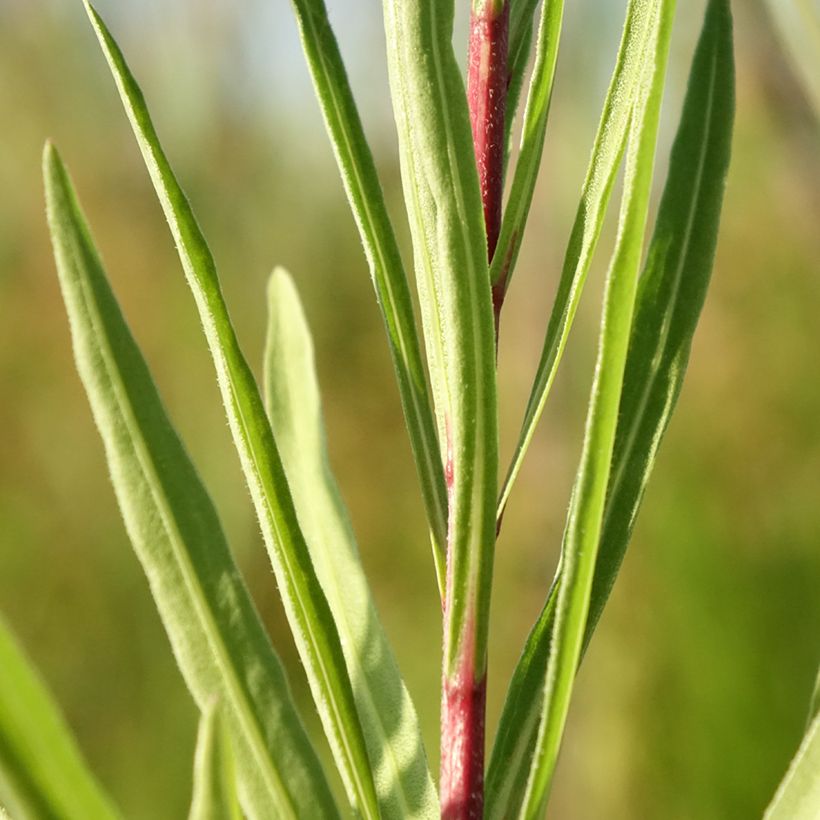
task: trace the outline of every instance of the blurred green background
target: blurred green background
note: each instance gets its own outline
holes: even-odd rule
[[[820,376],[817,351],[820,308],[820,147],[817,124],[760,5],[735,2],[738,73],[738,125],[716,268],[680,405],[663,448],[620,580],[581,672],[549,816],[571,820],[650,818],[721,820],[759,816],[800,740],[820,651]],[[172,413],[220,509],[227,531],[312,728],[317,728],[225,422],[205,345],[165,225],[79,0],[0,0],[0,606],[49,683],[95,770],[129,818],[180,818],[187,810],[196,718],[119,518],[98,438],[74,368],[45,226],[39,168],[43,140],[53,137],[71,168],[118,294]],[[286,0],[98,0],[147,94],[165,144],[212,244],[242,343],[253,363],[262,359],[264,282],[274,263],[289,266],[297,279],[314,329],[332,453],[381,612],[422,718],[431,764],[436,766],[440,613],[420,504],[394,382],[364,260],[315,104]],[[545,159],[525,247],[501,324],[502,451],[507,458],[518,429],[619,34],[623,0],[570,2]],[[612,235],[610,223],[561,372],[508,513],[498,549],[492,628],[489,731],[492,735],[511,669],[552,577],[591,377],[602,274]],[[403,242],[407,248],[377,0],[336,0],[330,4]],[[658,161],[661,181],[704,2],[680,3]],[[456,34],[465,43],[463,8]]]

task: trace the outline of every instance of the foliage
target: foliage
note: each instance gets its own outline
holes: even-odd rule
[[[264,396],[239,345],[210,250],[159,141],[141,91],[114,39],[89,2],[86,6],[172,233],[208,344],[229,425],[310,689],[350,808],[363,817],[541,816],[545,810],[578,667],[619,569],[660,444],[678,395],[710,276],[729,160],[734,105],[732,26],[728,0],[709,0],[652,242],[643,260],[661,105],[675,0],[629,0],[622,42],[585,180],[518,445],[499,493],[497,373],[498,315],[517,260],[543,152],[563,18],[563,0],[545,0],[537,27],[531,0],[474,0],[474,25],[502,26],[509,91],[505,141],[524,85],[531,41],[536,40],[522,135],[495,255],[488,253],[487,194],[472,154],[477,117],[453,52],[453,3],[383,0],[390,82],[422,323],[418,336],[406,270],[323,0],[292,0],[301,37],[341,176],[362,239],[387,336],[428,520],[444,614],[441,795],[437,798],[414,710],[373,603],[347,512],[330,469],[310,334],[293,282],[281,269],[270,278]],[[213,504],[169,420],[142,355],[121,314],[63,164],[50,144],[43,159],[49,222],[77,363],[105,448],[115,493],[185,681],[202,713],[191,817],[256,817],[338,816],[343,813],[291,697],[284,671],[260,622],[221,529]],[[484,707],[494,550],[502,516],[562,358],[624,156],[625,166],[618,232],[605,284],[596,363],[582,448],[556,578],[514,673],[487,773],[487,802],[484,806]],[[0,739],[3,798],[25,815],[40,816],[57,800],[87,799],[94,808],[56,808],[57,816],[114,816],[24,662],[9,649],[19,679],[0,689]],[[816,720],[773,806],[816,806]],[[47,744],[68,760],[78,795],[64,793],[51,768],[38,769],[25,749]],[[16,726],[12,706],[19,689],[31,691],[42,720]]]

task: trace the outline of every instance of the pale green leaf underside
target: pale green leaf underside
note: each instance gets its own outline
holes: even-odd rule
[[[295,642],[306,671],[311,691],[351,803],[366,817],[377,817],[378,805],[365,744],[335,624],[316,575],[299,525],[280,459],[256,382],[239,346],[219,284],[214,260],[185,196],[162,149],[141,92],[117,44],[93,8],[86,2],[87,11],[110,67],[127,114],[173,236],[189,286],[192,291],[216,369],[217,378],[234,441],[251,494]]]
[[[0,617],[0,817],[5,807],[18,820],[59,817],[65,820],[113,820],[120,815],[96,781],[50,693],[14,638],[4,621]]]
[[[764,815],[764,820],[816,820],[820,815],[820,717],[815,717],[810,726],[793,761],[772,802]]]
[[[265,401],[298,516],[321,583],[337,625],[375,778],[383,818],[435,818],[439,812],[435,788],[427,764],[416,715],[375,608],[359,557],[349,518],[330,466],[311,336],[293,280],[283,269],[275,271],[268,288],[269,324],[265,355]]]
[[[54,149],[47,146],[44,161],[48,212],[61,287],[70,321],[76,360],[105,448],[113,483],[131,541],[146,574],[180,669],[197,704],[204,710],[216,697],[224,704],[240,765],[240,783],[245,809],[251,817],[303,817],[308,810],[318,817],[338,817],[328,786],[293,705],[281,665],[273,651],[225,541],[215,509],[166,414],[148,369],[116,303],[65,171]]]
[[[235,763],[228,733],[223,726],[223,720],[219,706],[213,701],[202,714],[198,734],[193,773],[193,793],[189,820],[243,820],[238,800]]]
[[[525,414],[519,439],[499,498],[498,515],[502,515],[550,391],[564,350],[603,225],[617,171],[622,157],[634,101],[639,86],[648,33],[647,23],[649,0],[630,0],[620,48],[604,106],[578,208],[570,237],[538,367]]]
[[[734,79],[731,20],[723,3],[712,6],[692,66],[689,88],[671,158],[668,176],[646,267],[641,277],[626,367],[612,467],[584,641],[589,641],[623,558],[657,451],[682,385],[692,339],[710,278],[730,151],[734,104]],[[488,772],[488,805],[497,806],[499,797],[515,787],[515,762],[530,757],[549,648],[557,588],[554,584],[546,604],[527,641],[508,692]]]
[[[446,627],[445,632],[445,667],[451,671],[465,630],[474,628],[476,673],[481,674],[484,668],[495,529],[494,514],[497,479],[497,435],[494,330],[481,201],[464,86],[452,48],[452,3],[435,0],[383,0],[390,84],[399,141],[403,185],[413,244],[428,361],[443,458],[451,466]]]
[[[525,819],[542,816],[557,760],[577,668],[582,649],[615,436],[649,204],[660,109],[675,0],[659,0],[646,6],[649,17],[649,32],[639,88],[632,114],[618,236],[606,283],[600,341],[581,458],[567,522],[551,642],[539,728],[521,814]]]
[[[407,426],[432,535],[439,587],[443,595],[447,512],[446,488],[434,417],[431,408],[407,277],[387,210],[374,162],[348,81],[341,55],[322,0],[292,0],[310,70],[349,200],[364,247],[385,326]]]

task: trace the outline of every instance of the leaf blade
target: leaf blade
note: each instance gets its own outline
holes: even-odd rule
[[[15,639],[4,620],[0,618],[0,761],[0,802],[16,816],[60,817],[69,820],[113,820],[120,815],[91,772],[58,707],[47,688]]]
[[[270,279],[268,291],[269,328],[265,351],[265,400],[296,508],[320,580],[338,627],[371,760],[376,761],[375,780],[383,818],[438,817],[438,799],[427,764],[415,710],[400,674],[389,642],[381,625],[361,563],[349,517],[330,466],[311,336],[295,284],[285,271],[279,268]]]
[[[221,290],[213,257],[185,196],[162,149],[142,93],[111,33],[88,1],[83,2],[104,53],[173,236],[187,280],[194,297],[214,364],[233,439],[248,485],[294,639],[307,674],[311,692],[351,803],[367,816],[377,817],[378,809],[372,774],[336,627],[314,569],[298,523],[280,459],[256,382],[238,343]]]
[[[501,231],[490,269],[490,281],[505,292],[508,287],[519,252],[541,162],[556,68],[564,8],[564,0],[545,0],[538,29],[535,63],[530,81],[521,140],[521,147],[503,217]]]
[[[640,78],[640,71],[648,33],[646,0],[630,0],[618,55],[595,140],[575,220],[572,229],[541,355],[515,451],[501,490],[497,513],[500,521],[546,402],[564,350],[603,225],[617,171],[623,155],[633,102]]]
[[[713,4],[692,62],[689,83],[652,242],[639,286],[619,416],[639,424],[643,434],[637,438],[624,432],[630,425],[618,423],[611,475],[631,476],[630,480],[610,480],[585,635],[588,644],[623,557],[654,462],[655,457],[684,377],[689,351],[709,281],[717,242],[717,229],[730,157],[734,105],[731,19],[724,4]],[[488,796],[512,789],[506,770],[510,762],[525,758],[534,743],[533,712],[544,682],[560,568],[547,602],[531,632],[509,688],[488,772]],[[628,398],[654,379],[651,398],[637,415]],[[696,223],[685,231],[690,212],[697,214]],[[660,253],[659,248],[671,246],[669,236],[675,237],[673,251]],[[676,333],[661,333],[665,318]],[[703,165],[703,176],[691,172]],[[679,269],[686,269],[686,277],[680,280]],[[492,804],[503,802],[503,792]],[[696,159],[704,151],[706,159]]]
[[[423,365],[408,281],[386,205],[373,158],[349,84],[340,51],[331,27],[323,0],[292,0],[306,57],[351,208],[362,240],[388,337],[388,341],[432,535],[439,587],[443,594],[447,511],[447,502],[443,468]]]
[[[482,212],[464,86],[452,49],[452,4],[420,0],[385,0],[384,5],[390,81],[399,141],[405,197],[410,218],[431,379],[441,442],[452,471],[448,557],[448,602],[453,625],[446,640],[445,667],[452,668],[462,633],[469,619],[475,617],[477,671],[484,667],[490,577],[496,528],[487,515],[487,493],[494,492],[497,451],[494,348],[494,332]],[[473,587],[476,599],[474,607],[471,593],[463,596],[462,591]]]
[[[114,487],[132,544],[144,568],[183,676],[196,702],[204,709],[216,694],[230,709],[231,726],[242,765],[243,802],[252,816],[265,817],[274,809],[280,817],[296,817],[309,806],[322,817],[338,816],[324,776],[293,706],[283,672],[227,547],[215,509],[168,418],[142,356],[128,329],[104,273],[66,171],[55,150],[47,144],[44,161],[49,218],[61,287],[71,323],[75,356],[105,447]],[[304,803],[304,793],[311,794],[311,803]]]
[[[588,412],[582,454],[567,523],[560,584],[558,588],[540,723],[521,816],[533,819],[543,813],[559,751],[576,672],[582,649],[615,436],[644,236],[647,221],[660,109],[675,0],[659,0],[650,11],[650,49],[647,54],[631,124],[618,238],[606,283],[598,357]]]
[[[194,784],[191,807],[188,820],[241,820],[242,816],[237,794],[235,765],[228,735],[223,729],[221,714],[217,702],[213,702],[201,715],[195,755],[193,780]]]

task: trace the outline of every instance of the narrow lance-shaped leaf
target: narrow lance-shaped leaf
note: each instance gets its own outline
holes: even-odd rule
[[[545,0],[540,20],[535,61],[525,111],[520,153],[517,161],[512,185],[504,213],[501,232],[490,270],[490,275],[497,301],[502,300],[510,281],[520,247],[541,161],[553,88],[564,7],[564,0]]]
[[[235,764],[229,737],[222,724],[221,710],[215,700],[201,715],[194,762],[193,791],[189,820],[242,820],[242,815],[238,801]]]
[[[734,74],[731,19],[725,3],[711,5],[692,64],[689,83],[653,238],[640,282],[631,336],[609,485],[585,635],[585,645],[590,640],[626,550],[655,458],[684,379],[691,344],[711,276],[726,175],[729,166],[734,106]],[[511,787],[510,763],[531,756],[550,642],[557,586],[556,582],[522,653],[507,694],[489,768],[487,793],[494,806],[504,799],[505,790]]]
[[[382,818],[434,818],[438,816],[438,799],[427,764],[415,710],[405,687],[373,603],[348,516],[330,466],[310,333],[296,289],[289,275],[281,268],[272,275],[268,289],[269,323],[265,355],[266,403],[296,508],[320,580],[338,628],[375,777]]]
[[[483,796],[483,722],[490,587],[495,536],[495,504],[497,461],[497,435],[494,330],[481,201],[464,86],[452,48],[453,3],[439,0],[383,0],[390,83],[397,126],[405,198],[411,228],[430,373],[441,441],[445,442],[449,500],[448,562],[445,607],[443,722],[442,813],[448,813],[454,801],[478,810]]]
[[[538,4],[538,0],[509,0],[510,6],[509,42],[508,53],[508,70],[509,78],[507,108],[505,145],[508,156],[511,145],[512,128],[516,115],[531,50],[534,27],[534,17]]]
[[[618,236],[605,288],[600,341],[581,458],[568,518],[552,635],[539,728],[521,814],[525,819],[542,816],[555,768],[583,642],[614,443],[649,204],[661,101],[675,4],[674,0],[658,0],[650,10],[650,36],[631,125]]]
[[[378,301],[383,317],[409,435],[431,530],[439,587],[443,596],[444,586],[447,501],[443,467],[428,391],[407,277],[384,200],[375,165],[349,84],[340,52],[329,21],[324,0],[292,0],[306,56],[350,204],[363,243]]]
[[[620,47],[597,133],[575,221],[573,225],[541,356],[525,414],[518,443],[500,495],[498,513],[501,517],[545,404],[561,359],[603,225],[617,171],[621,161],[635,96],[639,85],[644,56],[646,52],[651,2],[647,0],[630,0]]]
[[[338,817],[327,782],[293,705],[281,665],[273,651],[228,548],[215,509],[166,414],[143,357],[129,331],[107,281],[66,172],[55,150],[47,145],[44,162],[48,212],[61,287],[70,321],[76,361],[106,450],[112,480],[131,541],[146,574],[182,674],[199,708],[204,710],[215,697],[224,704],[238,758],[243,805],[250,817],[307,817]]]
[[[0,618],[0,741],[0,817],[4,806],[18,818],[58,817],[67,820],[114,820],[119,814],[90,771],[84,758],[50,693],[14,638],[4,621]]]
[[[313,697],[351,803],[366,816],[377,816],[378,810],[372,774],[335,623],[314,570],[299,525],[280,459],[256,382],[239,346],[219,284],[214,260],[187,200],[162,149],[141,92],[116,43],[95,10],[86,2],[87,11],[106,57],[173,236],[197,306],[214,363],[233,438],[251,494],[296,645],[304,665]]]

